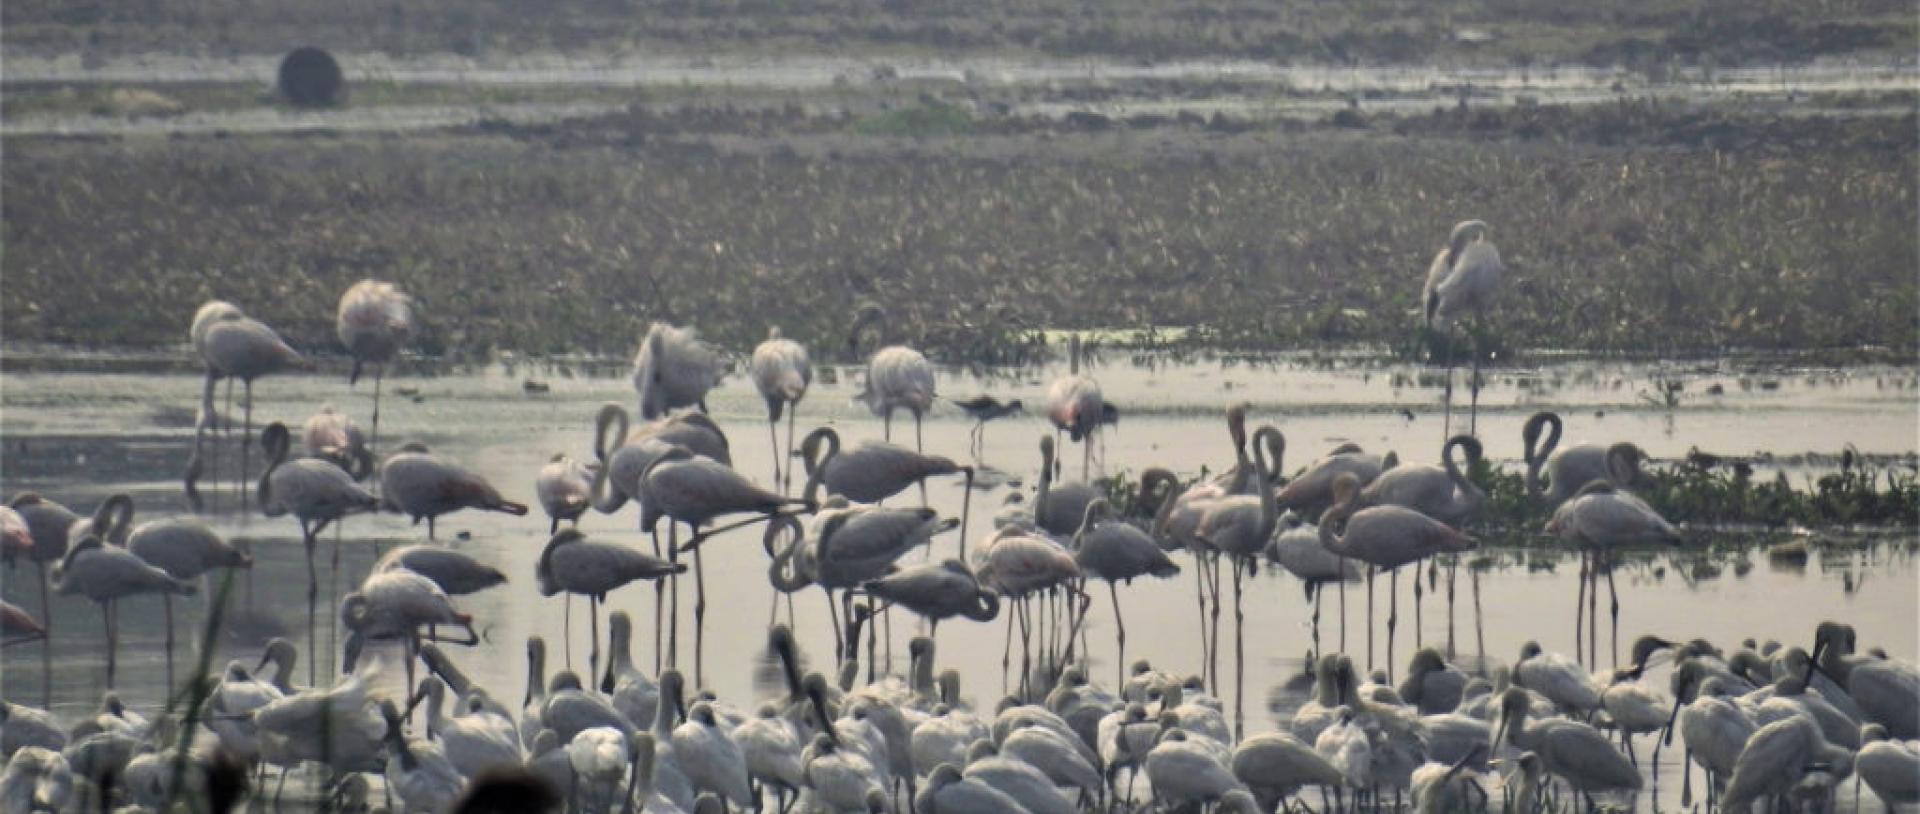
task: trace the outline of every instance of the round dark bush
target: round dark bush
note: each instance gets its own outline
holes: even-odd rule
[[[278,90],[292,104],[299,107],[330,107],[338,104],[344,99],[344,80],[340,66],[333,56],[326,51],[315,47],[301,47],[290,52],[281,62],[278,73]]]

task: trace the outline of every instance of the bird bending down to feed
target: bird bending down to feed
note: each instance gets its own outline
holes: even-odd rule
[[[676,409],[697,406],[702,413],[707,412],[704,399],[708,391],[718,383],[725,372],[725,363],[718,352],[698,338],[694,330],[655,321],[643,339],[634,359],[632,375],[633,385],[639,397],[641,417],[648,420],[659,418]]]
[[[507,500],[482,476],[446,461],[428,451],[424,445],[409,443],[387,459],[381,469],[381,500],[384,505],[408,516],[416,524],[424,518],[427,522],[430,540],[435,538],[437,516],[464,509],[477,509],[521,516],[527,514],[528,508],[523,504]]]
[[[364,365],[375,365],[371,439],[367,447],[371,454],[376,450],[379,437],[381,388],[386,368],[410,339],[415,330],[411,298],[392,283],[365,279],[348,288],[339,301],[336,323],[337,335],[353,360],[349,381],[350,386],[357,384]]]
[[[1478,220],[1467,220],[1454,225],[1447,245],[1436,256],[1429,270],[1422,297],[1424,312],[1423,325],[1432,337],[1455,322],[1470,315],[1477,321],[1484,319],[1499,289],[1504,267],[1497,249],[1487,238],[1488,224]],[[1481,342],[1482,327],[1477,324],[1468,329],[1473,339],[1471,391],[1472,402],[1468,435],[1475,434],[1477,427],[1477,404],[1480,387],[1479,370],[1482,355]],[[1446,371],[1444,432],[1451,437],[1451,413],[1453,354],[1449,344],[1445,362]]]

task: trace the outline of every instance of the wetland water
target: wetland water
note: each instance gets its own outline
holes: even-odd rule
[[[1915,368],[1798,369],[1723,363],[1653,366],[1569,362],[1491,372],[1478,429],[1493,462],[1516,469],[1521,455],[1520,425],[1535,409],[1556,409],[1567,419],[1567,442],[1633,440],[1661,461],[1684,456],[1692,446],[1720,454],[1835,454],[1849,443],[1868,455],[1910,456],[1918,449]],[[559,599],[541,599],[531,573],[548,529],[533,497],[533,474],[556,451],[591,456],[593,414],[603,402],[635,403],[626,375],[578,378],[547,369],[492,369],[455,375],[390,377],[382,410],[382,450],[412,439],[488,477],[508,497],[537,507],[527,518],[465,512],[441,518],[440,539],[504,570],[509,584],[456,600],[486,634],[477,649],[450,648],[456,661],[498,697],[517,700],[524,689],[526,637],[537,633],[550,641],[550,670],[570,664],[584,675],[589,646],[584,603],[578,602],[567,647]],[[1343,440],[1419,462],[1435,459],[1442,434],[1436,371],[1353,358],[1132,363],[1113,352],[1092,372],[1125,415],[1105,439],[1108,472],[1166,465],[1185,476],[1232,461],[1220,414],[1232,402],[1251,401],[1250,425],[1274,424],[1287,434],[1289,473]],[[1735,646],[1745,636],[1810,647],[1814,623],[1829,617],[1853,623],[1862,643],[1910,660],[1916,656],[1916,538],[1907,530],[1880,535],[1815,535],[1814,555],[1800,562],[1769,559],[1752,533],[1719,533],[1711,556],[1700,546],[1633,557],[1617,572],[1622,648],[1642,632]],[[144,520],[186,511],[177,478],[190,447],[200,378],[192,373],[50,372],[7,372],[0,401],[5,493],[34,489],[83,512],[114,491],[132,492]],[[1578,561],[1561,548],[1490,549],[1495,565],[1479,577],[1481,614],[1474,613],[1467,568],[1460,570],[1452,639],[1459,661],[1509,663],[1526,640],[1571,653]],[[705,684],[729,702],[751,710],[772,593],[756,527],[709,541]],[[306,649],[305,562],[295,520],[240,516],[230,491],[212,520],[223,534],[250,542],[256,562],[250,581],[237,578],[233,602],[244,610],[211,661],[257,660],[261,637],[278,629]],[[104,641],[98,608],[78,598],[58,597],[47,677],[41,644],[7,648],[0,669],[0,695],[52,708],[68,722],[95,706],[104,687]],[[1272,728],[1268,691],[1299,673],[1309,642],[1309,611],[1298,580],[1271,568],[1251,583],[1246,602],[1248,732]],[[1044,369],[984,379],[944,370],[940,392],[955,398],[986,392],[1025,399],[1031,413],[989,425],[983,459],[1005,477],[986,477],[971,503],[971,545],[979,545],[1015,478],[1033,486],[1045,384],[1062,370]],[[1201,667],[1190,560],[1180,553],[1181,577],[1124,586],[1129,659],[1146,658],[1162,669],[1193,673]],[[134,706],[149,710],[162,702],[168,673],[159,599],[143,597],[121,603],[119,690]],[[337,578],[328,571],[329,539],[320,550],[320,650],[328,653],[330,608],[366,575],[376,548],[423,541],[426,533],[393,514],[346,521]],[[256,384],[255,427],[278,419],[296,427],[327,402],[367,422],[369,386],[349,391],[343,374],[265,378]],[[939,630],[939,667],[961,670],[966,698],[989,710],[1001,693],[1000,655],[1005,624],[953,622]],[[708,399],[715,417],[729,433],[737,469],[767,484],[771,467],[763,404],[737,373]],[[857,377],[843,368],[834,385],[818,380],[800,410],[800,429],[834,423],[849,442],[880,435],[882,424],[850,401]],[[826,608],[818,590],[796,594],[798,640],[816,667],[832,660]],[[927,451],[964,457],[973,423],[945,403],[925,423]],[[636,617],[635,660],[651,668],[652,591],[641,584],[611,594],[609,605]],[[1110,685],[1115,670],[1110,609],[1096,592],[1087,633],[1095,680]],[[616,516],[588,514],[581,526],[590,536],[643,547],[631,507]],[[1660,776],[1636,803],[1678,808],[1678,748],[1662,751]],[[1444,569],[1439,591],[1426,597],[1421,636],[1427,644],[1448,644]],[[204,598],[180,606],[175,671],[190,670],[189,642],[204,619]],[[1365,589],[1347,590],[1348,650],[1365,668]],[[1403,673],[1415,639],[1410,585],[1403,579],[1394,678]],[[4,573],[5,597],[38,613],[40,599],[31,566]],[[1686,382],[1678,408],[1655,408],[1641,398],[1657,377]],[[1231,610],[1223,615],[1220,698],[1233,710]],[[930,484],[930,501],[946,516],[960,512],[962,486],[951,478]],[[682,668],[691,668],[691,579],[682,583]],[[914,621],[893,621],[892,670],[902,670]],[[1328,590],[1321,626],[1329,649],[1338,643],[1338,591]],[[954,556],[959,542],[952,531],[935,539],[933,557]],[[522,392],[529,374],[551,385],[550,393]],[[895,420],[896,440],[912,441],[911,420]],[[1068,447],[1066,472],[1077,479],[1080,451]],[[1603,609],[1600,665],[1611,665]],[[403,674],[394,668],[382,676],[396,693]],[[1280,698],[1283,709],[1304,700],[1297,692]],[[397,648],[375,656],[397,667]],[[1384,634],[1372,660],[1384,667]],[[1807,470],[1788,469],[1803,489]]]

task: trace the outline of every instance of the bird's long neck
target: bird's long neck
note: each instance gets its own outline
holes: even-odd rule
[[[1539,475],[1546,462],[1557,447],[1563,431],[1562,422],[1556,414],[1546,413],[1542,416],[1546,436],[1536,451],[1534,447],[1535,436],[1528,437],[1525,452],[1527,467],[1525,480],[1528,494],[1537,498],[1542,494],[1543,490]]]
[[[1453,454],[1456,449],[1462,450],[1467,457],[1469,468],[1481,458],[1467,440],[1457,438],[1450,441],[1443,450],[1443,465],[1447,474],[1464,501],[1471,506],[1477,506],[1485,501],[1487,495],[1477,484],[1472,481],[1457,463]]]

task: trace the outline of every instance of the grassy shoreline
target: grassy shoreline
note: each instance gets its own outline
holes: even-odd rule
[[[307,347],[329,348],[337,293],[362,276],[394,279],[422,300],[421,352],[460,360],[510,348],[533,356],[577,352],[623,355],[653,318],[692,323],[726,345],[751,346],[772,322],[817,347],[836,346],[855,302],[876,301],[898,314],[903,336],[949,362],[1018,361],[1038,329],[1188,325],[1190,345],[1251,348],[1335,347],[1362,341],[1409,351],[1424,267],[1454,219],[1485,218],[1511,269],[1495,345],[1619,354],[1711,355],[1728,349],[1883,348],[1897,354],[1917,349],[1914,117],[1810,119],[1645,105],[1457,111],[1312,125],[1178,120],[1097,127],[979,117],[941,101],[928,112],[817,117],[794,111],[703,111],[677,116],[639,110],[559,125],[495,126],[409,136],[299,136],[150,140],[10,139],[0,190],[7,202],[1,309],[8,341],[140,346],[177,344],[191,310],[208,297],[234,300]]]

